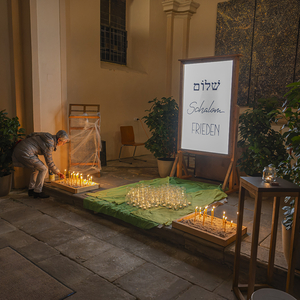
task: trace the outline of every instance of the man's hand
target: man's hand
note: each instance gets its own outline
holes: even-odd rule
[[[63,173],[58,173],[59,177],[62,179],[66,178],[65,177]]]

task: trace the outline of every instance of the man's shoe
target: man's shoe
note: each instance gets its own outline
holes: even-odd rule
[[[43,192],[39,193],[38,193],[34,192],[34,198],[48,198],[51,197]]]
[[[29,189],[28,192],[28,196],[34,196],[34,189]]]

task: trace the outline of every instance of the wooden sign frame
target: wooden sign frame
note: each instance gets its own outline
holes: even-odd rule
[[[186,59],[178,60],[181,62],[180,73],[180,88],[179,109],[178,132],[178,152],[170,176],[174,176],[176,166],[177,168],[177,177],[182,178],[188,178],[189,177],[182,154],[187,153],[199,155],[205,155],[228,158],[230,159],[230,163],[222,187],[225,192],[228,193],[238,190],[239,182],[236,166],[236,150],[238,126],[239,110],[237,104],[238,85],[239,67],[239,58],[242,56],[238,54],[236,55],[231,55],[217,56],[198,58]],[[228,149],[227,153],[221,153],[209,152],[186,148],[182,148],[183,115],[184,79],[184,66],[188,64],[197,64],[197,66],[202,63],[224,62],[225,61],[232,61],[232,70],[231,87],[227,87],[230,91],[230,111],[228,145]],[[203,89],[204,91],[204,84],[202,81]],[[216,78],[219,76],[216,73]],[[198,84],[201,88],[200,83]]]

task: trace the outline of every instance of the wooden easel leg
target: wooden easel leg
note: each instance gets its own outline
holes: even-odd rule
[[[239,190],[239,182],[238,171],[236,165],[236,161],[234,160],[232,160],[228,168],[227,173],[224,180],[222,188],[225,193],[229,194],[231,193]],[[226,190],[227,185],[228,183],[228,190]]]
[[[174,166],[176,166],[176,162],[177,164],[177,177],[183,179],[189,178],[193,176],[191,175],[189,175],[188,172],[186,165],[186,164],[183,158],[183,154],[182,152],[178,152],[177,157],[176,155],[175,161],[173,167],[171,171],[170,177],[172,177],[174,171],[175,174],[175,168],[173,171]],[[184,170],[184,176],[182,173]]]
[[[233,165],[233,161],[231,161],[226,174],[223,184],[222,188],[224,192],[225,192],[229,179],[232,169]]]
[[[177,176],[178,178],[182,178],[182,168],[183,158],[183,154],[182,152],[178,152],[178,156],[177,171]]]
[[[192,176],[193,175],[189,175],[188,172],[186,164],[184,158],[182,162],[183,170],[185,175],[182,176],[182,178],[186,179],[187,178],[191,178]]]
[[[171,170],[169,178],[170,177],[174,177],[175,175],[176,169],[178,162],[178,158],[179,160],[178,154],[176,154],[174,163]]]

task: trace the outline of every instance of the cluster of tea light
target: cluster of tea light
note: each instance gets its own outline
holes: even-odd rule
[[[202,208],[197,206],[195,208],[194,219],[194,223],[198,222],[202,222],[203,226],[207,225],[207,222],[209,225],[209,221],[207,221],[209,217],[207,214],[207,210],[208,206],[206,206],[202,213]],[[223,213],[222,224],[222,228],[226,233],[227,219],[226,214],[224,210]],[[215,206],[213,206],[213,208],[211,210],[210,221],[210,225],[212,226],[214,222],[214,216]],[[232,219],[229,226],[232,227],[233,223]]]
[[[186,207],[192,203],[188,201],[186,191],[184,187],[180,187],[167,184],[156,187],[141,184],[136,187],[132,188],[128,188],[126,195],[126,203],[134,207],[138,207],[145,210],[154,207],[165,207],[171,209],[177,210],[182,209]]]
[[[97,184],[96,183],[92,181],[92,176],[88,175],[87,174],[86,178],[83,178],[83,174],[81,174],[73,172],[67,171],[65,168],[64,173],[64,175],[65,177],[63,181],[64,184],[69,186],[76,187],[82,187],[89,186]],[[68,174],[68,177],[67,175]]]

